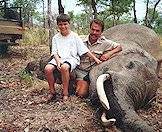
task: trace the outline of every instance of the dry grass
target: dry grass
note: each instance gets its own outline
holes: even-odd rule
[[[35,77],[32,78],[33,80],[30,85],[24,79],[20,78],[20,72],[26,67],[27,63],[33,60],[38,60],[42,54],[49,53],[49,47],[45,44],[40,45],[33,43],[34,44],[12,47],[8,54],[2,59],[1,57],[0,70],[0,112],[0,131],[13,132],[13,131],[20,132],[43,132],[47,131],[56,132],[101,132],[105,130],[100,123],[99,119],[96,113],[96,109],[92,108],[88,99],[84,100],[76,97],[77,96],[71,96],[67,102],[62,102],[61,95],[62,88],[57,84],[57,100],[52,102],[48,104],[41,102],[43,96],[47,95],[48,91],[48,85],[46,81],[39,80]],[[140,116],[145,120],[146,120],[156,128],[157,132],[162,128],[162,117],[161,113],[162,111],[162,107],[160,103],[156,102],[156,104],[152,108],[147,111],[139,111]],[[112,128],[107,130],[109,132],[114,132],[119,130]],[[157,96],[159,101],[161,96]],[[160,92],[158,94],[162,95]],[[162,43],[162,37],[161,40]]]

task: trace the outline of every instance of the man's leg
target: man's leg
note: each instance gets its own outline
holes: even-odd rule
[[[89,92],[89,83],[87,81],[81,80],[77,80],[76,93],[76,95],[82,98],[87,97]]]
[[[44,71],[45,73],[45,75],[49,85],[49,90],[51,95],[55,95],[55,85],[54,87],[55,83],[55,80],[53,74],[53,72],[55,68],[55,66],[51,64],[47,64],[45,67]]]
[[[61,71],[60,69],[62,77],[63,91],[63,100],[66,100],[67,99],[69,95],[68,90],[70,77],[69,68],[70,70],[70,65],[66,63],[63,63],[61,66]]]

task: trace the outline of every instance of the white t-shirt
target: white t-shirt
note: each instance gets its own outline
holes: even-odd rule
[[[63,36],[59,33],[58,33],[53,37],[52,42],[52,55],[57,54],[61,57],[61,61],[64,62],[66,61],[70,63],[71,65],[71,69],[73,70],[76,66],[80,64],[80,56],[88,52],[89,50],[85,45],[81,39],[78,35],[79,34],[75,34],[72,30],[68,36]],[[56,63],[55,59],[53,59],[48,63],[51,63],[55,65],[56,65]]]

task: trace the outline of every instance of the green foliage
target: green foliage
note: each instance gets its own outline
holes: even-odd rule
[[[162,14],[159,14],[159,15],[155,21],[154,24],[155,22],[154,30],[159,34],[162,36]]]
[[[48,45],[48,30],[38,27],[40,28],[34,28],[26,29],[23,35],[23,39],[19,42],[21,45],[45,45],[43,44]]]
[[[37,7],[36,7],[38,3],[39,5],[40,0],[13,0],[12,4],[10,5],[18,7],[22,7],[22,17],[24,21],[25,22],[29,22],[29,19],[31,19],[31,15],[33,17],[35,17],[35,14],[37,14],[36,11]]]
[[[79,35],[88,34],[89,30],[89,25],[91,20],[88,14],[86,13],[81,13],[83,14],[79,14],[73,17],[74,24],[74,28]],[[113,26],[113,23],[112,16],[105,11],[106,12],[101,12],[98,14],[98,18],[104,21],[105,25],[105,30]],[[118,20],[118,24],[128,23],[132,22],[132,21],[129,15],[125,15],[123,18],[122,16],[120,20]]]
[[[76,31],[79,35],[88,34],[89,28],[90,19],[88,14],[84,13],[76,15],[73,19],[74,23],[74,27]]]
[[[96,0],[96,4],[98,11],[97,10],[98,14],[98,18],[102,18],[106,21],[105,19],[110,20],[110,19],[117,24],[121,23],[120,22],[120,18],[124,15],[128,13],[129,16],[129,12],[132,8],[132,4],[133,0],[119,0],[121,1],[117,0]],[[83,5],[84,8],[85,6],[85,13],[89,14],[89,19],[93,15],[91,10],[90,12],[90,10],[86,11],[86,7],[92,6],[91,5],[91,0],[85,1],[87,0],[78,0],[78,5]]]
[[[34,80],[33,79],[30,73],[23,69],[23,71],[22,69],[19,73],[19,76],[22,82],[23,82],[27,85],[25,86],[31,87],[33,83]]]

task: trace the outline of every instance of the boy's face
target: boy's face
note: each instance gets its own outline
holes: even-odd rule
[[[58,27],[60,31],[60,33],[64,36],[68,35],[70,30],[70,26],[69,22],[62,22],[62,21],[58,23]]]

